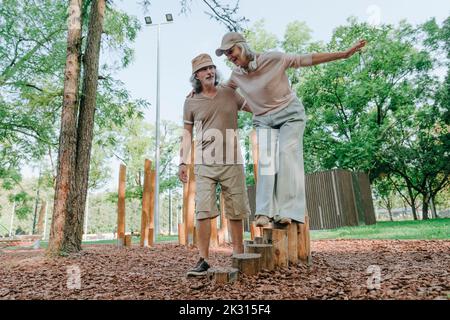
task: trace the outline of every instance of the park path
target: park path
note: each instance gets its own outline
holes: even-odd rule
[[[82,252],[64,258],[54,259],[46,258],[43,250],[0,250],[0,299],[228,299],[252,300],[257,299],[292,299],[296,300],[311,299],[447,299],[450,292],[450,241],[438,240],[318,240],[312,242],[313,265],[309,267],[299,265],[270,272],[262,272],[254,277],[244,276],[234,284],[218,285],[203,278],[185,278],[185,271],[192,267],[197,259],[197,250],[173,244],[159,244],[152,248],[139,248],[119,249],[112,245],[87,245]],[[231,247],[212,249],[210,260],[213,266],[231,266]],[[76,284],[68,273],[80,270],[80,282]]]

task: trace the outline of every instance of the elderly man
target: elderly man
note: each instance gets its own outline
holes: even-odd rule
[[[237,131],[237,115],[240,110],[249,111],[243,98],[233,89],[219,85],[219,81],[215,66],[210,56],[206,54],[201,54],[192,60],[192,72],[191,81],[194,93],[186,99],[184,106],[184,131],[180,154],[179,177],[183,184],[187,182],[187,164],[190,160],[189,154],[192,138],[193,127],[195,127],[195,160],[196,192],[195,198],[198,245],[200,257],[195,267],[186,274],[190,276],[198,276],[206,274],[208,269],[209,245],[211,230],[211,220],[220,215],[217,206],[216,188],[219,183],[224,197],[225,216],[229,219],[233,249],[233,253],[243,253],[243,219],[249,215],[250,211],[247,195],[242,155],[240,153],[239,141]]]

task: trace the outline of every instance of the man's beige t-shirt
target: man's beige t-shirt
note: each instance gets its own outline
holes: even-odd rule
[[[277,112],[288,105],[295,98],[295,94],[290,87],[289,80],[286,73],[286,69],[291,68],[298,68],[312,65],[312,54],[301,55],[289,54],[278,52],[268,52],[256,55],[256,70],[248,72],[241,68],[235,68],[232,73],[227,85],[233,88],[239,88],[241,93],[252,111],[255,115],[271,114],[270,113]]]
[[[237,119],[239,110],[242,110],[245,104],[245,100],[232,88],[219,85],[217,88],[217,94],[213,97],[207,97],[200,93],[186,99],[184,106],[184,123],[194,125],[195,139],[195,164],[213,165],[218,164],[222,165],[243,164],[243,160],[240,149],[238,134],[238,124]],[[187,156],[183,154],[183,162],[188,163]]]

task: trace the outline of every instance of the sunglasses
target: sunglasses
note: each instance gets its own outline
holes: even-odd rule
[[[233,53],[234,49],[235,46],[234,46],[229,49],[224,51],[224,54],[227,56],[231,55]]]

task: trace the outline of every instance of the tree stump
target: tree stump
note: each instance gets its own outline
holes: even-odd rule
[[[211,281],[213,281],[219,284],[223,284],[232,283],[236,281],[238,279],[239,271],[237,268],[227,267],[215,267],[208,269],[207,276],[207,278]]]
[[[232,256],[232,267],[238,269],[243,273],[247,275],[256,275],[261,269],[261,265],[260,260],[261,256],[260,254],[248,253],[245,253],[241,254],[236,254]]]
[[[294,223],[289,224],[287,229],[288,237],[288,259],[290,263],[296,265],[298,262],[298,247],[297,249],[298,242],[298,238],[297,223],[292,222]]]
[[[307,215],[305,218],[305,223],[303,224],[298,224],[298,257],[299,259],[303,264],[310,265],[312,261],[311,256],[310,244],[309,223],[309,218]]]
[[[261,269],[265,269],[271,271],[274,269],[273,247],[271,244],[250,244],[245,247],[245,252],[248,253],[254,253],[262,255],[260,259]]]
[[[288,267],[288,243],[287,230],[276,229],[272,229],[272,242],[274,253],[273,251],[274,261],[274,266],[284,267]]]

